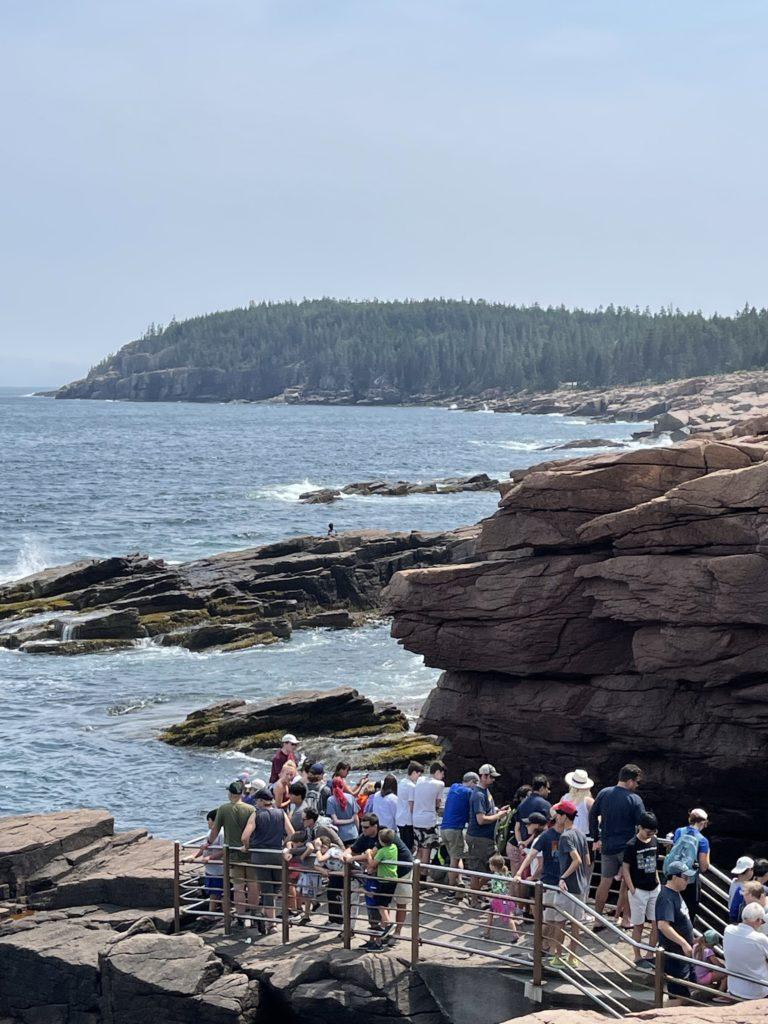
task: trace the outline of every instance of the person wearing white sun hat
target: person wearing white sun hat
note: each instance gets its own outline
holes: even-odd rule
[[[569,788],[564,798],[574,804],[578,810],[573,826],[585,835],[589,836],[589,813],[594,801],[591,790],[595,784],[584,768],[576,768],[565,775],[564,779]]]

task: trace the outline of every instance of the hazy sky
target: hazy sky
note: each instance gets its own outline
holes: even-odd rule
[[[629,2],[469,0],[2,0],[0,7],[0,89],[4,98],[0,148],[0,384],[56,384],[82,375],[92,363],[143,332],[145,325],[267,298],[465,296],[524,303],[675,305],[729,313],[745,303],[768,304],[766,238],[768,162],[766,41],[768,6],[763,0]]]

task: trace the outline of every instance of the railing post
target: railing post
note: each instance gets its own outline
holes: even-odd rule
[[[174,867],[173,890],[174,926],[174,932],[179,934],[180,930],[181,904],[180,893],[180,845],[177,840],[174,844]]]
[[[411,924],[411,965],[416,964],[419,960],[420,932],[420,899],[421,877],[421,864],[417,859],[414,863],[412,874]]]
[[[541,987],[543,980],[543,887],[541,882],[536,882],[534,886],[534,902],[533,907],[534,923],[533,946],[533,970],[532,979],[533,985]]]
[[[290,936],[289,899],[289,865],[287,860],[281,855],[281,862],[282,866],[281,870],[282,918],[282,941],[285,945],[289,942]]]
[[[342,931],[343,949],[351,949],[352,926],[351,915],[351,896],[352,874],[352,862],[346,859],[343,864],[342,914]]]
[[[663,1007],[664,1001],[664,987],[665,959],[663,947],[656,947],[655,958],[654,981],[654,1005],[657,1009]]]
[[[224,928],[225,936],[231,933],[232,916],[231,911],[231,889],[230,866],[230,854],[229,847],[225,844],[223,847],[223,853],[222,904]]]

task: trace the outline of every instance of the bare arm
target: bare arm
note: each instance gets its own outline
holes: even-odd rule
[[[676,931],[670,922],[666,921],[657,921],[657,925],[660,932],[667,938],[680,946],[684,955],[690,957],[692,954],[692,948],[688,942]]]

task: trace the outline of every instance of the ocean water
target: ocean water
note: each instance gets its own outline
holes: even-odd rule
[[[256,405],[139,404],[52,400],[30,397],[28,389],[0,389],[0,581],[78,558],[139,551],[177,561],[308,533],[323,534],[332,519],[337,529],[440,530],[477,521],[495,511],[496,492],[347,499],[330,506],[304,506],[296,500],[302,490],[375,478],[425,480],[484,471],[501,479],[517,466],[588,452],[547,453],[538,448],[588,436],[626,441],[639,424],[598,424],[564,417],[474,413],[439,408],[311,407]],[[439,674],[397,646],[384,622],[353,631],[306,631],[271,647],[230,654],[192,653],[145,643],[128,652],[74,658],[36,657],[0,650],[0,814],[74,806],[107,806],[120,827],[147,827],[157,835],[181,838],[199,833],[206,811],[221,801],[224,787],[240,770],[265,767],[239,754],[171,748],[155,739],[159,730],[205,704],[233,696],[253,700],[298,689],[353,685],[374,699],[392,699],[413,717]]]

